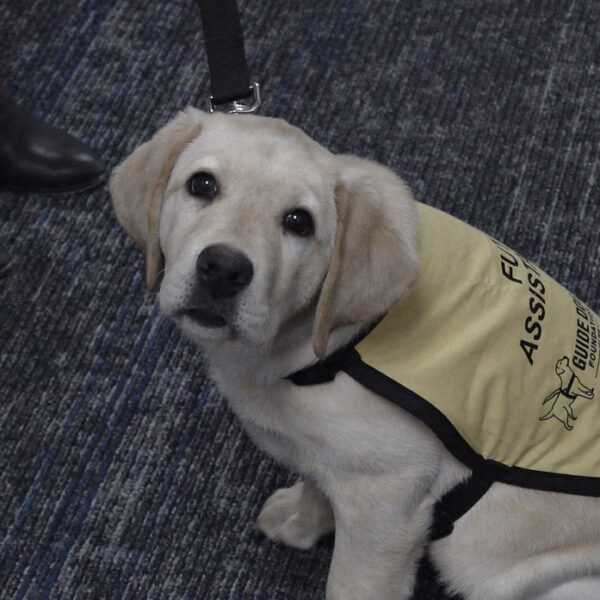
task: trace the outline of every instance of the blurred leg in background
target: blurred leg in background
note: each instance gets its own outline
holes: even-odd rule
[[[104,177],[105,165],[98,152],[65,132],[45,123],[42,119],[18,105],[0,84],[0,190],[55,194],[85,191],[102,183]],[[0,279],[10,271],[13,262],[8,252],[0,243]]]

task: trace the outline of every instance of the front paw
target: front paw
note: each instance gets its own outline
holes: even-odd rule
[[[332,510],[326,498],[308,482],[301,482],[289,488],[283,488],[276,491],[265,503],[256,521],[256,527],[272,540],[300,549],[307,549],[313,546],[321,536],[334,529],[334,520]]]

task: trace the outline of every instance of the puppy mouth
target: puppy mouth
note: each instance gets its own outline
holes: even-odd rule
[[[190,308],[178,312],[176,316],[179,317],[187,317],[196,323],[202,326],[212,328],[218,328],[227,326],[228,323],[224,317],[210,310],[202,308]]]

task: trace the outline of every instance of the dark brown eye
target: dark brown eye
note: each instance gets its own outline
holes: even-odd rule
[[[302,209],[297,209],[284,216],[283,223],[284,229],[298,236],[307,236],[312,234],[314,230],[313,220],[309,212]]]
[[[219,189],[216,180],[212,174],[205,172],[199,172],[191,176],[188,180],[186,186],[187,190],[192,196],[203,199],[210,200],[214,199],[219,194]]]

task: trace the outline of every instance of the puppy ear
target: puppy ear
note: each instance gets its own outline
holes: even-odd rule
[[[129,235],[146,250],[146,280],[148,288],[152,291],[157,290],[164,265],[164,260],[159,243],[159,221],[164,193],[172,171],[178,157],[188,144],[200,134],[204,113],[189,106],[155,134],[151,140],[141,145],[113,171],[109,184],[113,206],[119,221]]]
[[[346,325],[368,321],[378,317],[407,294],[417,276],[419,267],[418,246],[418,224],[416,208],[409,190],[399,178],[387,168],[369,161],[350,156],[338,156],[341,167],[339,182],[336,189],[337,231],[329,267],[317,305],[313,336],[313,348],[317,356],[324,357],[329,336],[334,329]]]

